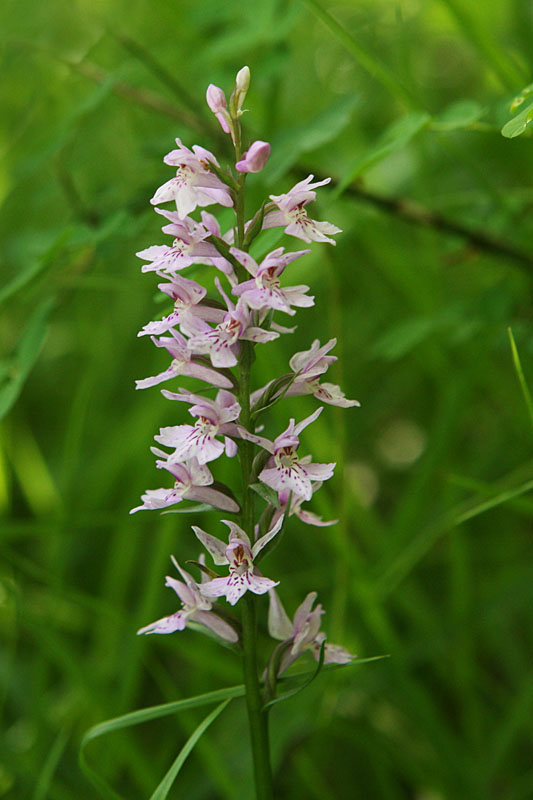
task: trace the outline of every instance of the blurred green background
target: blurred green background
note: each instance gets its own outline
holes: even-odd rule
[[[507,329],[511,326],[526,377],[532,385],[533,150],[526,126],[528,98],[512,117],[509,104],[531,80],[533,12],[527,0],[355,0],[351,2],[191,0],[126,3],[121,0],[9,0],[2,4],[0,175],[2,261],[0,291],[0,530],[0,681],[4,720],[0,758],[0,796],[25,800],[84,800],[98,796],[76,763],[81,736],[91,725],[130,710],[240,683],[236,656],[192,631],[169,637],[136,638],[135,629],[176,609],[174,595],[162,585],[172,551],[183,561],[199,554],[189,524],[223,534],[218,515],[127,515],[144,489],[162,485],[148,449],[158,428],[186,420],[156,389],[135,393],[134,380],[165,369],[166,355],[135,334],[165,308],[155,303],[157,279],[141,275],[136,251],[164,240],[148,199],[171,173],[161,160],[177,137],[231,156],[203,99],[210,81],[229,90],[237,70],[246,63],[253,73],[245,120],[249,136],[272,141],[273,157],[263,173],[250,179],[250,211],[269,193],[280,193],[310,172],[335,178],[316,203],[316,216],[343,227],[336,248],[316,244],[311,255],[290,267],[295,283],[309,283],[317,305],[298,314],[298,332],[258,351],[256,386],[285,371],[291,353],[337,335],[339,360],[327,376],[363,405],[360,409],[327,408],[303,441],[318,461],[338,461],[336,473],[312,502],[314,511],[342,520],[330,529],[309,528],[296,520],[264,570],[282,581],[280,592],[290,615],[310,589],[318,590],[329,638],[363,657],[387,653],[391,658],[324,674],[305,692],[273,709],[271,729],[279,798],[362,800],[526,800],[533,797],[531,630],[532,421],[513,360]],[[88,745],[87,758],[124,798],[148,798],[205,712],[202,708],[117,733]],[[200,741],[168,796],[199,800],[252,798],[244,703],[236,699]],[[277,406],[268,424],[269,435],[280,431],[291,414],[301,418],[316,409],[315,399],[299,398]],[[214,477],[233,479],[217,461]]]

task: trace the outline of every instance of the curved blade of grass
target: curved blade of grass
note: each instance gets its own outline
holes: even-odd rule
[[[52,746],[44,763],[36,783],[34,792],[32,796],[32,800],[45,800],[49,795],[50,788],[56,769],[61,758],[69,738],[69,734],[65,728],[61,729]]]
[[[188,756],[193,749],[200,738],[207,729],[229,704],[231,697],[224,701],[202,721],[189,738],[159,785],[151,796],[149,800],[165,800],[180,770]]]
[[[309,8],[330,30],[335,37],[355,59],[361,67],[367,71],[374,79],[380,83],[397,99],[403,104],[415,109],[420,105],[409,89],[400,82],[394,72],[381,62],[358,42],[352,34],[315,0],[302,0]]]
[[[457,526],[514,498],[533,490],[533,480],[530,480],[516,487],[500,492],[491,498],[482,503],[474,505],[461,512],[457,511],[446,516],[439,522],[423,531],[420,535],[414,538],[409,545],[404,548],[399,556],[388,566],[377,569],[377,589],[382,598],[388,596],[412,571],[438,540],[443,535]]]
[[[528,411],[532,425],[533,425],[533,401],[528,387],[526,382],[518,352],[512,331],[512,330],[509,326],[508,333],[511,347],[513,362]]]
[[[89,742],[114,731],[130,727],[169,715],[182,710],[193,708],[239,697],[244,695],[244,685],[238,685],[173,702],[145,708],[99,723],[88,730],[83,737],[80,745],[79,756],[80,766],[86,776],[100,792],[102,796],[114,800],[122,800],[121,796],[115,792],[103,778],[88,764],[85,754],[85,748]]]
[[[264,705],[265,709],[276,703],[295,695],[308,686],[320,672],[327,672],[352,666],[389,658],[389,654],[380,655],[364,658],[356,658],[349,663],[345,664],[333,664],[321,665],[312,670],[282,677],[277,680],[280,682],[290,682],[304,678],[309,678],[304,683],[276,698]]]
[[[0,419],[6,415],[17,399],[30,372],[38,358],[45,340],[48,329],[47,324],[48,317],[54,304],[54,298],[46,298],[43,303],[36,308],[21,338],[13,359],[8,365],[3,366],[0,377]]]

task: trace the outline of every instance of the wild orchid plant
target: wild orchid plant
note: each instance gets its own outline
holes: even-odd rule
[[[282,226],[288,235],[307,242],[336,243],[331,237],[341,231],[335,225],[308,217],[307,207],[316,197],[316,190],[330,179],[313,183],[311,174],[284,194],[271,195],[248,222],[245,218],[245,183],[248,174],[262,171],[272,150],[266,141],[254,141],[244,153],[240,119],[250,79],[249,67],[240,69],[228,104],[222,89],[210,84],[206,100],[235,149],[234,171],[222,168],[213,153],[195,144],[191,151],[176,138],[177,146],[163,160],[176,169],[176,175],[158,188],[151,202],[167,222],[161,230],[172,237],[172,244],[151,246],[136,254],[145,261],[142,272],[154,272],[164,281],[157,286],[174,302],[172,313],[143,327],[138,336],[150,335],[155,346],[167,349],[172,361],[161,374],[137,381],[139,390],[182,376],[194,378],[216,391],[213,398],[181,388],[177,391],[161,390],[166,399],[187,403],[194,422],[161,428],[154,440],[167,450],[153,447],[157,467],[166,470],[175,482],[168,488],[148,490],[132,513],[144,509],[167,509],[188,499],[236,516],[239,522],[222,520],[230,532],[226,541],[193,525],[194,533],[217,567],[228,568],[225,575],[206,566],[204,558],[195,563],[201,577],[199,583],[172,557],[172,561],[182,580],[167,576],[165,584],[175,591],[181,603],[181,609],[140,629],[139,634],[174,633],[195,622],[241,651],[258,800],[273,798],[267,726],[268,712],[280,675],[307,650],[321,663],[348,664],[354,657],[345,648],[327,643],[321,628],[322,607],[315,604],[317,593],[310,591],[290,621],[275,590],[280,581],[262,575],[259,562],[279,539],[288,516],[296,515],[306,525],[321,526],[334,525],[302,507],[334,472],[335,463],[321,464],[299,454],[300,434],[323,412],[323,406],[298,423],[294,419],[272,440],[257,433],[264,411],[287,396],[312,395],[321,402],[347,408],[359,404],[346,398],[338,386],[320,380],[336,357],[328,354],[337,341],[333,339],[323,345],[316,339],[308,350],[294,354],[290,361],[290,372],[252,391],[251,372],[255,348],[292,331],[274,320],[277,311],[293,317],[296,308],[315,304],[307,285],[281,286],[282,276],[290,263],[311,251],[307,249],[287,253],[279,246],[258,263],[247,251],[264,229]],[[259,669],[257,654],[257,601],[269,593],[268,632],[277,643],[266,668]],[[223,455],[240,459],[242,483],[238,494],[213,479],[210,464]],[[190,216],[197,209],[217,205],[235,210],[235,226],[223,234],[215,217],[202,209],[199,222]],[[209,296],[205,287],[181,274],[182,269],[198,264],[205,265],[206,283],[212,284],[211,267],[220,274],[213,280],[219,297]],[[223,596],[231,607],[241,604],[240,618],[216,601]],[[266,505],[258,519],[255,515],[254,500],[258,495]],[[176,211],[158,207],[174,202]]]

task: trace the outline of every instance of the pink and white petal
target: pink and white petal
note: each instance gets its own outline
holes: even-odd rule
[[[306,524],[319,527],[325,527],[330,526],[337,523],[338,520],[325,521],[320,517],[314,513],[300,508],[295,511],[295,513],[299,519]]]
[[[314,296],[310,296],[306,294],[310,287],[303,285],[297,285],[299,286],[289,287],[283,290],[283,294],[288,304],[300,307],[310,307],[314,305]]]
[[[177,212],[180,218],[182,219],[190,214],[199,204],[199,190],[188,184],[184,184],[180,183],[174,198],[176,203]]]
[[[265,343],[273,340],[279,338],[279,333],[272,331],[267,331],[261,328],[255,327],[249,327],[242,333],[240,338],[251,341],[261,343]]]
[[[157,189],[154,195],[150,200],[151,205],[156,205],[159,203],[168,202],[175,199],[178,190],[180,185],[180,180],[175,177],[166,182]]]
[[[276,227],[281,227],[285,226],[287,221],[285,212],[280,210],[277,210],[266,213],[263,220],[262,228],[265,229]]]
[[[130,515],[140,510],[159,510],[182,501],[183,497],[182,493],[171,489],[160,488],[162,489],[148,490],[141,497],[143,504],[130,510]]]
[[[187,493],[187,499],[209,504],[215,508],[233,513],[238,513],[240,509],[238,503],[229,496],[222,492],[212,488],[203,486],[205,487],[192,487]]]
[[[312,423],[320,416],[323,411],[323,407],[320,407],[314,412],[306,418],[297,424],[294,428],[294,434],[297,436],[308,426]]]
[[[279,581],[274,581],[266,577],[257,575],[253,573],[249,573],[249,590],[258,595],[264,594],[279,584]]]
[[[273,588],[269,593],[268,632],[274,638],[283,641],[291,638],[293,634],[293,625],[283,607],[276,591]]]
[[[137,252],[136,256],[144,260],[149,261],[154,261],[158,260],[165,255],[170,248],[165,245],[154,245],[142,250]]]
[[[215,597],[226,596],[228,590],[229,576],[227,577],[219,577],[201,584],[201,592],[207,597],[211,598]]]
[[[172,633],[178,630],[182,630],[186,627],[187,617],[182,611],[179,611],[174,614],[160,619],[138,630],[136,634],[152,634],[156,633],[161,634],[167,634]]]
[[[236,456],[238,451],[237,444],[230,438],[226,436],[224,439],[225,449],[225,453],[228,458],[232,458]],[[225,426],[220,426],[223,427]]]
[[[274,443],[266,438],[251,433],[241,426],[237,424],[235,432],[231,435],[237,436],[260,446],[272,454],[274,453]]]
[[[251,542],[249,537],[245,531],[238,525],[235,522],[227,520],[221,520],[230,530],[230,540],[240,540],[244,542],[250,549],[251,545]]]
[[[307,595],[296,611],[293,620],[293,622],[295,633],[299,633],[302,629],[318,596],[315,590]]]
[[[235,643],[239,638],[237,633],[232,626],[216,614],[212,612],[201,611],[197,611],[190,617],[195,621],[207,627],[224,640]]]
[[[165,586],[174,590],[184,605],[191,606],[196,606],[196,599],[193,592],[186,584],[170,576],[166,576],[165,582]]]
[[[336,461],[328,464],[324,464],[312,463],[304,466],[305,471],[309,478],[314,481],[325,481],[333,476]]]
[[[226,545],[220,540],[196,526],[191,526],[196,536],[212,557],[215,565],[219,566],[221,565],[228,564],[228,559],[226,555]]]
[[[175,377],[180,374],[188,374],[183,370],[179,371],[174,367],[169,367],[168,369],[158,375],[143,379],[136,380],[136,389],[141,389],[148,388]]]
[[[186,371],[184,367],[181,374],[200,379],[216,387],[231,389],[233,385],[230,380],[216,371],[202,365],[191,362],[191,363],[187,365]]]
[[[259,539],[255,543],[252,548],[252,555],[254,560],[258,554],[274,537],[280,530],[283,524],[283,516],[280,516],[273,527],[265,534]]]
[[[304,470],[298,463],[289,468],[285,468],[277,467],[264,469],[259,475],[259,479],[278,492],[287,488],[306,500],[310,500],[312,496],[312,491],[311,482]]]
[[[357,657],[350,653],[342,646],[331,644],[326,644],[324,651],[324,663],[327,664],[331,663],[344,664],[348,664]],[[320,643],[313,653],[314,657],[318,662],[320,653]]]
[[[197,442],[194,448],[194,452],[190,451],[186,458],[188,458],[195,455],[201,465],[205,464],[220,457],[224,451],[224,446],[222,442],[210,437],[204,436],[202,441]]]
[[[281,334],[291,334],[295,332],[297,328],[297,325],[291,328],[283,326],[274,321],[272,321],[271,325],[271,329]]]
[[[206,465],[199,465],[195,458],[186,465],[188,469],[194,486],[206,486],[213,483],[213,477],[209,469]]]
[[[231,247],[230,252],[244,267],[253,277],[256,277],[259,268],[257,262],[247,253],[235,247]]]
[[[238,601],[246,592],[250,587],[250,573],[246,572],[240,575],[236,572],[232,572],[227,581],[227,585],[225,595],[227,600],[231,605],[235,605]]]
[[[154,440],[160,444],[171,447],[175,447],[182,444],[195,430],[194,426],[188,425],[181,425],[179,426],[168,426],[161,428],[159,434],[154,436]]]
[[[339,386],[329,383],[321,383],[314,393],[315,397],[323,402],[343,408],[356,406],[360,407],[360,403],[355,400],[348,400]]]

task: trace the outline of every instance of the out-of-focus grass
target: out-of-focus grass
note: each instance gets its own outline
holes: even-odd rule
[[[320,3],[264,0],[246,7],[235,0],[148,4],[21,2],[2,6],[1,234],[2,246],[0,404],[10,405],[0,438],[1,574],[0,689],[5,721],[0,761],[0,796],[32,800],[95,797],[76,761],[81,736],[92,724],[132,710],[240,683],[239,664],[231,653],[193,632],[139,640],[134,630],[175,608],[163,584],[172,551],[182,559],[198,557],[190,523],[221,533],[217,516],[127,515],[143,490],[159,483],[148,448],[158,427],[184,420],[156,391],[134,393],[134,379],[161,370],[165,356],[135,334],[161,307],[154,304],[155,280],[141,274],[134,252],[163,239],[147,198],[170,173],[160,160],[176,136],[224,152],[202,96],[209,82],[229,88],[237,68],[249,63],[253,82],[247,101],[250,136],[273,141],[272,163],[250,182],[252,203],[292,185],[306,171],[333,175],[338,186],[357,174],[354,191],[322,190],[316,213],[345,229],[335,248],[319,247],[292,268],[295,282],[311,285],[317,307],[299,313],[297,333],[257,353],[257,385],[286,370],[291,353],[336,335],[338,360],[329,377],[362,402],[362,409],[326,409],[304,440],[318,461],[338,461],[336,475],[314,499],[314,511],[341,521],[334,528],[312,529],[295,522],[267,564],[290,614],[309,590],[318,590],[331,638],[363,656],[389,652],[390,659],[323,675],[306,692],[272,709],[272,738],[279,798],[526,800],[533,792],[528,743],[531,737],[531,565],[532,469],[530,424],[506,331],[512,328],[526,386],[533,380],[531,325],[531,138],[502,138],[510,101],[530,81],[532,17],[524,2],[476,4],[470,1]],[[149,797],[202,717],[193,710],[89,744],[88,759],[124,797]],[[235,699],[199,742],[170,797],[249,799],[250,762],[243,704]],[[317,407],[314,399],[297,399],[276,407],[268,423],[269,434],[280,431],[291,414],[301,418]],[[400,201],[386,212],[364,193]],[[217,465],[216,478],[232,480],[232,466]]]

